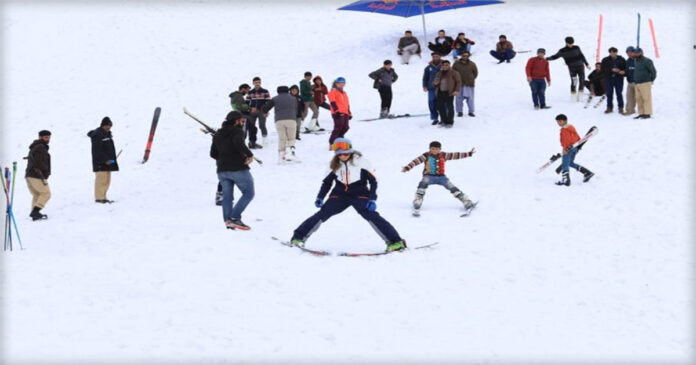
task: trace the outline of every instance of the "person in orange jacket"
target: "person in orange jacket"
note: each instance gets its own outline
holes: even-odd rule
[[[330,110],[334,123],[334,127],[329,139],[329,144],[332,144],[335,139],[344,137],[345,133],[349,130],[349,121],[352,117],[348,96],[344,89],[346,81],[344,77],[338,77],[333,84],[332,90],[328,93],[328,97],[330,104]]]
[[[574,162],[575,156],[579,148],[572,145],[581,139],[574,127],[568,123],[567,117],[563,114],[556,115],[557,124],[561,127],[560,132],[560,141],[563,148],[562,152],[562,180],[557,182],[556,185],[562,186],[560,185],[570,186],[569,168],[572,167],[584,175],[583,182],[589,181],[595,174]]]

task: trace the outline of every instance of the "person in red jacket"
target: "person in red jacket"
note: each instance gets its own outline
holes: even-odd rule
[[[334,127],[329,139],[329,144],[332,144],[335,139],[344,137],[345,133],[349,130],[349,120],[352,119],[352,115],[350,111],[349,99],[347,94],[344,90],[344,88],[346,81],[344,77],[338,77],[333,84],[332,90],[328,93],[328,97],[330,104],[330,110],[334,123]]]
[[[545,58],[545,49],[540,47],[537,51],[537,56],[529,58],[526,67],[526,76],[531,89],[533,102],[535,110],[542,109],[547,109],[551,106],[546,105],[545,96],[545,91],[546,87],[551,85],[551,81],[549,67],[549,63]]]
[[[560,140],[562,147],[562,180],[557,182],[556,185],[562,186],[560,185],[570,186],[569,167],[572,167],[584,175],[583,182],[589,181],[595,174],[574,162],[574,159],[578,149],[572,145],[581,139],[574,127],[568,123],[567,117],[563,114],[556,115],[557,124],[561,127],[560,132]]]

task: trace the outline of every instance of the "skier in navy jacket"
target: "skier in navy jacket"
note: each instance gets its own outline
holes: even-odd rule
[[[350,140],[343,138],[336,138],[331,147],[336,153],[330,164],[331,170],[324,179],[314,205],[321,209],[302,223],[294,232],[291,242],[295,245],[302,247],[311,234],[315,232],[321,224],[333,216],[342,212],[351,205],[359,215],[368,221],[378,234],[386,243],[388,252],[406,249],[406,243],[399,235],[392,225],[376,212],[377,182],[369,162],[358,152],[353,150]],[[324,199],[333,185],[334,187],[325,203]]]

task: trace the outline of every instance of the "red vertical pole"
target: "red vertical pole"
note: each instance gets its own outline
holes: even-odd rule
[[[596,58],[596,62],[600,62],[600,56],[601,40],[603,24],[603,17],[600,13],[599,20],[599,25],[597,45]]]
[[[649,24],[651,32],[653,42],[654,46],[655,54],[656,58],[658,58],[660,57],[655,35],[653,22],[651,18],[649,20]]]

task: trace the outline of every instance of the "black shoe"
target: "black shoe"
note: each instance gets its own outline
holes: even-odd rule
[[[641,114],[637,116],[632,119],[647,119],[651,118],[651,116],[646,114]]]
[[[439,124],[439,121],[437,120],[433,120],[431,124],[431,125],[435,125]]]
[[[110,204],[114,202],[113,200],[103,199],[98,199],[94,201],[96,202],[95,203],[107,204],[108,203]]]
[[[457,117],[463,117],[463,112],[458,112],[457,115]]]
[[[264,147],[260,145],[255,142],[249,142],[249,148],[252,149],[261,149]]]
[[[563,186],[570,186],[569,172],[563,172],[562,179],[562,180],[555,183],[556,185]]]
[[[587,182],[595,175],[591,171],[581,166],[580,166],[578,170],[579,172],[583,174],[583,183]]]
[[[506,63],[510,63],[510,60],[508,59],[507,58]]]
[[[445,124],[444,127],[447,128],[452,128],[453,126],[453,124]]]
[[[298,134],[296,137],[296,140],[301,140],[300,136]]]
[[[468,115],[468,116],[473,117],[475,117],[475,114],[473,112],[469,112]]]
[[[233,219],[227,222],[227,227],[229,228],[231,227],[235,229],[244,230],[250,230],[250,227],[245,224],[240,220],[242,219]]]
[[[506,61],[504,60],[498,60],[500,61],[496,64],[500,64]]]
[[[35,221],[40,220],[47,219],[47,215],[39,213],[41,208],[36,207],[35,206],[30,214],[30,216],[34,222]]]
[[[540,109],[550,109],[551,107],[552,106],[545,105],[543,106],[541,106]]]

